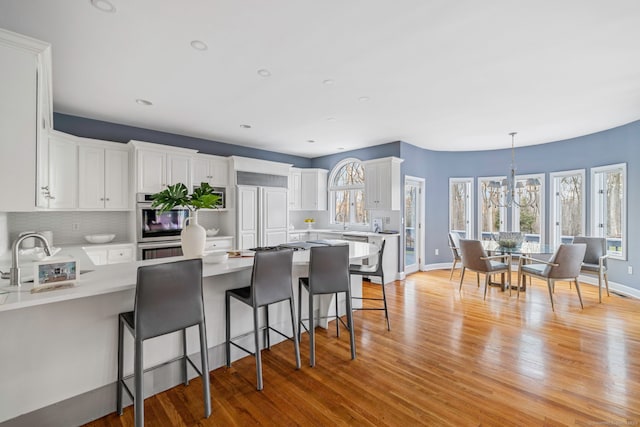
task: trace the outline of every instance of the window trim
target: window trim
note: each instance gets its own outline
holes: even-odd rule
[[[546,192],[545,173],[532,173],[534,174],[516,175],[514,181],[525,180],[532,178],[538,179],[540,183],[540,207],[539,205],[540,213],[540,244],[545,244],[546,228],[546,213],[545,204]],[[520,231],[520,207],[514,203],[511,209],[511,231]]]
[[[581,175],[582,181],[581,189],[582,193],[581,216],[581,235],[585,235],[586,229],[586,201],[587,197],[586,190],[586,169],[574,169],[576,170],[571,170],[552,172],[549,174],[550,188],[550,195],[549,199],[550,203],[549,209],[550,237],[550,242],[557,247],[561,242],[557,235],[558,229],[556,225],[557,217],[558,199],[556,185],[556,179],[569,176]]]
[[[335,220],[335,198],[332,192],[339,191],[349,191],[353,203],[356,190],[362,190],[365,198],[366,198],[366,194],[364,194],[365,186],[365,181],[361,184],[354,184],[342,186],[338,186],[334,185],[335,178],[339,170],[348,163],[358,163],[364,169],[363,161],[354,157],[348,157],[340,161],[334,166],[329,174],[327,196],[329,200],[329,224],[338,225],[345,224],[351,226],[366,226],[370,223],[353,222],[356,216],[354,211],[350,205],[349,212],[349,222],[339,222]],[[363,179],[366,181],[366,172]]]
[[[463,183],[467,184],[468,201],[465,205],[467,225],[467,229],[465,230],[466,238],[471,239],[474,235],[474,221],[475,217],[474,212],[474,177],[456,177],[454,178],[449,178],[449,184],[448,191],[449,195],[448,200],[448,228],[451,228],[452,217],[451,206],[452,188],[452,184],[457,183]]]
[[[485,176],[477,178],[477,210],[478,214],[477,225],[477,236],[478,240],[483,240],[482,232],[482,224],[483,220],[482,213],[483,212],[482,208],[483,200],[482,183],[486,181],[495,181],[502,182],[502,180],[506,179],[506,176]],[[506,206],[504,206],[499,208],[500,212],[502,218],[499,231],[507,231],[508,215],[508,211]]]
[[[597,182],[596,175],[600,173],[611,171],[621,170],[623,178],[623,190],[621,212],[621,223],[622,254],[618,255],[614,252],[609,252],[607,246],[607,251],[611,259],[627,260],[627,249],[628,241],[627,232],[628,228],[627,224],[628,186],[627,163],[613,164],[590,168],[591,181],[590,196],[590,222],[591,236],[598,237],[606,237],[602,231],[604,228],[598,226],[598,220],[600,213],[597,208],[599,196],[595,192],[598,187]]]

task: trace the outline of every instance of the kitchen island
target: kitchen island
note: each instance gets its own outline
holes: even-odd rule
[[[31,294],[29,285],[12,289],[0,307],[0,362],[0,422],[8,421],[6,425],[40,425],[76,425],[115,411],[115,395],[117,340],[117,317],[120,312],[132,310],[134,302],[136,273],[139,266],[181,259],[174,258],[101,266],[94,266],[86,256],[78,252],[65,254],[77,258],[78,270],[90,272],[82,274],[75,287]],[[224,296],[226,289],[249,285],[253,258],[232,258],[220,264],[203,264],[205,310],[210,364],[212,370],[224,365]],[[172,334],[145,341],[145,367],[178,357],[180,350],[180,335]],[[149,374],[145,381],[146,395],[154,394],[181,383],[179,364],[174,363]],[[253,330],[251,308],[238,304],[232,308],[232,336]],[[276,327],[291,335],[288,307],[283,304],[270,308],[270,321]],[[297,299],[297,278],[307,274],[309,251],[295,251],[293,272],[294,290]],[[350,262],[357,262],[374,254],[378,248],[369,244],[350,242]],[[132,338],[125,338],[125,374],[132,372],[133,358]],[[190,352],[197,350],[197,330],[189,330],[187,335]],[[361,296],[361,280],[356,276],[352,276],[353,296]],[[333,304],[323,303],[320,310],[331,311]],[[232,359],[247,356],[238,351],[232,353]],[[8,281],[1,281],[0,289],[7,290]],[[273,333],[272,341],[277,343],[277,336]],[[247,347],[253,338],[247,336]]]

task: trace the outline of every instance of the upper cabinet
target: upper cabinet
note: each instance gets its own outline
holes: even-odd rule
[[[289,209],[294,210],[327,210],[327,181],[328,171],[323,169],[307,169],[291,168],[289,175]]]
[[[124,210],[129,209],[130,201],[130,183],[129,176],[130,166],[129,162],[130,152],[129,147],[123,144],[103,142],[96,144],[87,143],[79,145],[78,154],[78,172],[79,208],[95,210]]]
[[[323,169],[302,169],[301,178],[301,210],[327,210],[327,181],[328,171]]]
[[[199,186],[203,181],[214,187],[228,187],[228,178],[229,172],[228,159],[224,157],[204,154],[197,154],[193,160],[193,186]]]
[[[49,44],[11,32],[0,29],[0,128],[0,157],[4,163],[0,171],[0,211],[33,211],[40,203],[48,204],[50,200],[41,195],[42,187],[47,187],[48,174],[46,170],[46,162],[41,161],[48,158],[47,145],[47,130],[51,127],[52,119],[51,80],[51,56]]]
[[[191,174],[192,160],[197,151],[168,146],[137,141],[130,141],[130,143],[135,149],[136,192],[153,194],[161,191],[170,185],[178,183],[183,183],[190,189],[192,185]]]
[[[48,142],[48,187],[41,192],[48,203],[40,207],[52,209],[77,209],[78,193],[78,144],[71,138],[62,133],[52,132]]]
[[[289,194],[289,210],[301,210],[301,184],[302,170],[298,168],[291,168],[289,175],[289,188],[288,186]]]
[[[400,210],[402,195],[400,166],[403,160],[395,157],[388,157],[363,162],[365,173],[365,208],[369,210]]]

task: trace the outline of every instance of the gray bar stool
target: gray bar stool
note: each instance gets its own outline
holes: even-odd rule
[[[310,341],[310,366],[315,366],[315,332],[313,315],[314,311],[314,295],[335,294],[336,302],[336,315],[328,317],[336,319],[337,333],[339,337],[339,321],[350,331],[351,358],[356,359],[356,350],[352,311],[349,266],[349,246],[339,246],[313,247],[310,250],[309,277],[299,278],[299,290],[298,323],[309,333]],[[302,303],[301,292],[303,286],[308,292],[309,320],[308,318],[309,328],[305,328],[301,314]],[[338,314],[337,305],[338,293],[346,292],[346,310],[347,322],[346,326]],[[328,318],[324,316],[319,319]]]
[[[225,308],[226,322],[226,361],[227,367],[231,366],[230,350],[232,345],[256,357],[257,390],[263,390],[261,351],[259,336],[259,330],[263,328],[265,335],[264,339],[266,347],[270,349],[269,331],[273,331],[286,338],[294,341],[296,364],[296,369],[300,369],[300,359],[298,335],[296,326],[294,310],[292,280],[293,249],[282,249],[281,250],[259,251],[255,254],[250,286],[237,289],[230,289],[225,292],[226,300]],[[231,297],[252,307],[253,311],[255,352],[249,350],[232,341],[247,334],[231,338],[230,321],[230,311]],[[272,304],[289,300],[293,337],[289,337],[269,325],[269,317],[268,306]],[[265,326],[260,329],[258,312],[260,307],[264,307],[265,317]]]
[[[134,401],[135,426],[144,426],[144,398],[143,373],[181,359],[184,384],[188,386],[187,361],[202,378],[205,419],[211,415],[211,403],[205,319],[202,289],[202,259],[190,259],[175,262],[138,267],[134,311],[119,314],[118,345],[118,365],[117,410],[120,416],[123,412],[122,394],[123,388]],[[182,330],[183,355],[159,365],[145,369],[143,365],[143,341],[170,333]],[[123,378],[123,341],[124,325],[128,328],[134,339],[134,374]],[[186,328],[196,325],[199,329],[201,365],[200,371],[187,355]],[[124,381],[134,376],[135,397]]]
[[[368,307],[356,308],[353,310],[367,310],[384,311],[388,330],[390,332],[390,322],[388,313],[385,286],[383,267],[382,263],[386,241],[384,239],[379,250],[376,265],[362,265],[354,264],[349,266],[349,273],[355,275],[380,277],[381,281],[382,294],[382,298],[366,297],[353,297],[353,299],[379,301],[383,301],[383,307]]]

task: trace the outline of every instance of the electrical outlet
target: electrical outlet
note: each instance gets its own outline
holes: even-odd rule
[[[628,274],[631,275],[633,274],[633,270],[632,266],[628,266]]]
[[[80,223],[72,223],[72,231],[79,231],[80,229]]]
[[[435,249],[435,255],[439,255],[439,249]]]

